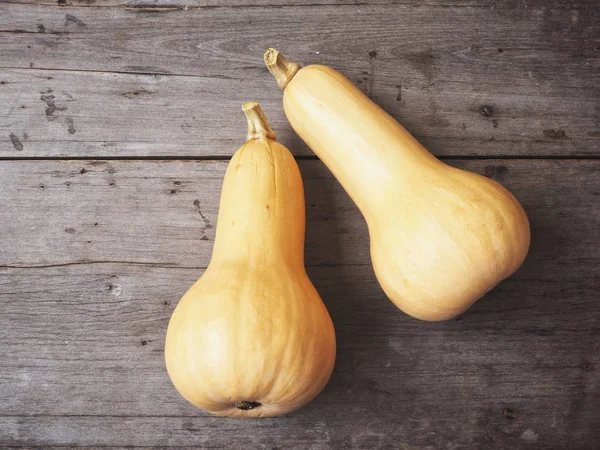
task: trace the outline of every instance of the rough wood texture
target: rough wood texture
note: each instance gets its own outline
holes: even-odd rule
[[[600,250],[600,88],[598,84],[600,41],[600,4],[595,0],[325,0],[223,0],[0,0],[0,448],[91,448],[356,449],[600,449]],[[239,106],[248,99],[261,101],[280,139],[301,159],[307,202],[306,262],[311,276],[334,319],[339,349],[335,372],[323,393],[312,404],[285,418],[240,422],[213,418],[187,404],[172,387],[163,364],[163,342],[168,319],[179,298],[209,264],[226,159],[243,143],[245,123]],[[291,131],[281,109],[281,93],[261,62],[264,49],[274,45],[301,63],[323,63],[338,68],[438,155],[452,158],[451,164],[493,177],[511,189],[524,204],[532,224],[532,247],[525,265],[457,320],[435,324],[416,321],[399,312],[384,296],[370,266],[367,228],[357,209],[329,173]]]
[[[240,107],[244,100],[259,99],[281,141],[299,155],[312,154],[291,129],[284,116],[281,105],[281,92],[267,73],[245,80],[195,77],[103,73],[94,72],[5,69],[0,77],[0,95],[9,99],[0,105],[0,156],[25,158],[57,156],[66,157],[155,156],[202,157],[231,155],[243,141],[246,123]],[[598,98],[589,97],[583,90],[549,98],[536,94],[454,92],[452,83],[440,82],[436,92],[425,91],[409,82],[402,87],[402,101],[396,101],[398,88],[381,86],[381,104],[404,124],[428,148],[437,155],[523,155],[532,156],[589,155],[598,154]]]
[[[326,390],[311,405],[283,419],[243,422],[211,418],[190,406],[177,395],[165,373],[162,351],[166,323],[177,301],[209,261],[216,221],[219,190],[226,162],[0,162],[0,208],[16,212],[0,224],[0,298],[3,307],[0,400],[0,444],[16,446],[198,446],[204,448],[380,449],[411,448],[588,448],[598,442],[600,342],[598,314],[600,215],[598,208],[600,161],[508,161],[455,161],[451,164],[491,176],[503,182],[522,200],[531,218],[533,237],[531,252],[525,266],[457,320],[434,325],[405,317],[382,295],[369,264],[365,221],[319,161],[302,161],[308,212],[307,258],[309,273],[334,318],[339,348],[336,370]]]
[[[597,2],[593,0],[451,0],[380,0],[368,3],[363,0],[312,0],[291,2],[287,0],[253,0],[250,7],[263,6],[269,7],[292,6],[298,8],[305,8],[328,5],[339,6],[348,6],[353,5],[361,9],[375,8],[385,5],[431,7],[474,7],[500,9],[524,9],[542,7],[567,10],[572,9],[580,9],[597,6]],[[132,9],[144,9],[149,10],[167,8],[185,8],[189,9],[198,8],[236,8],[250,6],[246,0],[4,0],[5,3],[54,6],[63,7],[67,6],[86,7],[122,7]]]
[[[281,94],[261,62],[264,49],[274,44],[302,63],[324,63],[339,68],[438,155],[527,156],[598,155],[599,119],[598,52],[600,48],[600,7],[582,3],[563,3],[563,8],[553,9],[534,1],[531,7],[506,1],[498,7],[376,5],[372,7],[351,5],[291,7],[233,7],[151,10],[140,8],[87,8],[4,4],[0,8],[0,157],[71,156],[220,156],[233,153],[243,124],[238,105],[250,99],[262,101],[282,139],[299,155],[309,152],[291,133],[281,110]]]
[[[375,82],[392,81],[396,84],[408,79],[420,80],[425,87],[439,80],[474,85],[474,91],[483,86],[517,90],[536,86],[547,95],[561,89],[576,88],[596,88],[594,68],[597,58],[599,7],[568,11],[543,8],[505,9],[455,7],[421,8],[387,5],[361,9],[354,6],[212,8],[206,9],[176,10],[161,13],[115,8],[51,8],[40,6],[2,4],[0,8],[0,28],[3,34],[1,67],[30,68],[30,62],[37,68],[161,73],[197,76],[227,76],[236,79],[254,77],[264,72],[261,56],[267,46],[277,46],[301,62],[329,63],[356,77],[364,71],[375,74]]]
[[[0,209],[9,213],[10,220],[0,221],[0,266],[37,266],[84,263],[89,261],[130,262],[176,267],[203,268],[209,263],[217,216],[221,185],[227,161],[46,161],[42,164],[32,162],[0,161]],[[525,267],[531,266],[534,271],[527,278],[553,280],[557,277],[592,276],[598,273],[597,244],[600,240],[600,210],[596,207],[600,194],[600,161],[568,161],[488,160],[484,161],[450,161],[454,165],[494,177],[508,187],[524,204],[532,224],[532,250]],[[306,191],[308,223],[306,261],[309,266],[370,264],[366,225],[352,202],[320,161],[301,161]]]

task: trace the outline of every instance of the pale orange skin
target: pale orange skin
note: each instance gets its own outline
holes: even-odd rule
[[[433,321],[445,320],[459,315],[503,279],[512,274],[524,262],[530,243],[529,223],[525,212],[515,197],[499,184],[485,177],[448,166],[434,157],[395,120],[373,102],[340,73],[326,66],[315,65],[302,68],[288,81],[284,91],[283,105],[287,118],[296,132],[329,168],[361,210],[368,224],[371,241],[371,256],[376,275],[387,296],[403,311],[416,318]]]
[[[168,372],[176,388],[191,403],[216,415],[235,417],[268,417],[288,413],[308,403],[323,389],[333,371],[336,349],[335,334],[331,319],[319,295],[306,274],[304,260],[305,209],[301,176],[295,160],[285,147],[271,139],[251,139],[234,155],[227,169],[222,192],[213,256],[208,269],[183,297],[174,312],[168,327],[165,348],[165,356]],[[239,409],[239,402],[257,402],[261,404],[251,409]]]

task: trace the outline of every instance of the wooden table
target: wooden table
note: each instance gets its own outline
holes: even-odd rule
[[[312,0],[306,3],[275,0],[2,0],[0,14],[0,445],[13,448],[176,447],[247,449],[409,449],[600,448],[600,3],[596,0],[384,0]],[[228,159],[245,138],[242,102],[260,100],[280,140],[297,155],[305,181],[307,212],[306,265],[332,316],[339,348],[335,372],[323,393],[308,406],[284,418],[249,421],[214,418],[186,403],[171,385],[162,362],[165,329],[176,302],[209,263],[217,218],[220,187]],[[462,316],[444,323],[422,323],[401,313],[384,297],[370,265],[367,229],[360,213],[325,167],[292,132],[281,110],[281,93],[262,64],[262,52],[273,45],[301,63],[324,63],[339,69],[447,163],[486,175],[506,185],[523,202],[532,223],[532,245],[526,264]]]

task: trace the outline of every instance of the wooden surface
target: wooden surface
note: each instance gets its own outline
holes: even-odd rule
[[[231,0],[12,0],[0,2],[0,448],[95,448],[168,447],[256,449],[587,449],[600,448],[600,105],[600,5],[594,0],[327,1]],[[298,156],[305,183],[307,207],[306,265],[334,320],[339,348],[335,372],[323,393],[308,406],[284,418],[248,421],[213,418],[187,404],[172,387],[163,365],[163,343],[167,322],[177,301],[210,261],[221,184],[228,157],[241,145],[246,131],[240,104],[248,100],[261,101],[281,141]],[[263,50],[273,44],[301,63],[327,63],[342,71],[449,164],[496,178],[519,197],[532,220],[532,247],[525,265],[456,320],[435,324],[416,321],[401,313],[385,298],[372,272],[365,221],[330,173],[292,133],[281,110],[281,93],[261,62]]]
[[[239,111],[242,101],[260,100],[282,139],[299,154],[310,154],[292,133],[281,111],[281,94],[261,61],[264,49],[272,44],[302,63],[326,63],[340,69],[394,116],[438,155],[519,156],[588,156],[597,154],[599,110],[600,5],[573,10],[566,1],[563,8],[531,8],[518,2],[497,6],[426,6],[384,5],[374,6],[236,7],[148,10],[142,8],[70,7],[0,4],[0,93],[6,100],[0,103],[0,157],[199,156],[230,155],[238,146],[245,119]]]

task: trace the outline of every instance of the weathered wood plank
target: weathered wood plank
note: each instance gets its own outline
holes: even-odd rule
[[[2,161],[0,165],[0,206],[5,218],[0,223],[0,266],[36,266],[79,263],[91,261],[121,261],[177,267],[206,267],[209,261],[217,216],[221,185],[227,161],[48,161],[41,164],[31,161]],[[598,255],[597,243],[600,239],[600,212],[598,208],[600,161],[508,160],[457,161],[452,165],[495,177],[515,193],[527,210],[532,226],[532,251],[521,273],[527,278],[546,279],[596,276]],[[307,207],[307,234],[306,261],[309,266],[370,263],[366,225],[354,205],[320,161],[300,161],[305,183]]]
[[[503,9],[523,9],[545,7],[556,9],[582,9],[597,6],[596,0],[452,0],[379,0],[375,3],[368,4],[363,0],[313,0],[302,2],[290,0],[253,0],[250,6],[247,1],[241,0],[2,0],[6,3],[64,7],[68,6],[83,7],[121,7],[152,10],[154,8],[158,10],[165,8],[231,8],[264,6],[269,7],[291,6],[303,9],[324,5],[343,6],[354,5],[361,9],[388,5],[430,7],[473,7]]]
[[[402,399],[383,403],[379,408],[385,415],[351,401],[347,404],[332,404],[325,412],[312,405],[292,417],[242,422],[230,419],[219,419],[204,417],[150,417],[138,418],[116,417],[1,417],[0,427],[7,431],[8,437],[5,442],[24,446],[41,445],[48,449],[51,445],[72,446],[78,445],[107,446],[137,446],[147,448],[158,446],[185,446],[195,448],[243,450],[250,448],[267,449],[283,448],[295,450],[414,449],[432,450],[440,448],[475,448],[496,449],[517,448],[590,450],[600,442],[592,421],[586,429],[570,429],[564,419],[565,404],[560,401],[531,398],[512,405],[518,415],[514,421],[503,417],[502,402],[470,401],[455,400],[449,406],[438,408],[434,404],[406,402]],[[583,411],[583,415],[590,416],[589,411]],[[530,426],[538,426],[537,431]]]
[[[0,75],[0,145],[0,156],[25,158],[46,157],[175,156],[230,156],[244,140],[245,120],[241,111],[241,102],[253,99],[260,100],[281,140],[297,154],[312,154],[291,129],[281,109],[281,94],[267,73],[244,79],[103,73],[93,72],[4,69]],[[539,87],[514,93],[510,87],[488,89],[488,85],[476,86],[440,81],[435,90],[423,90],[418,81],[408,80],[402,86],[401,101],[397,101],[398,87],[380,86],[380,104],[397,118],[437,155],[546,155],[599,155],[598,100],[583,89],[569,89],[548,97],[539,93]],[[555,130],[562,130],[565,135],[557,136]],[[437,105],[432,116],[432,104]]]
[[[458,320],[431,325],[405,317],[379,292],[370,266],[312,268],[310,273],[330,311],[336,327],[339,349],[336,370],[327,388],[311,405],[284,419],[242,423],[208,417],[182,400],[168,381],[163,362],[163,342],[167,321],[178,298],[199,274],[199,270],[158,268],[124,264],[89,265],[35,269],[4,269],[0,293],[2,304],[3,351],[0,357],[4,383],[0,387],[0,443],[60,445],[201,445],[230,448],[233,442],[270,448],[278,438],[283,448],[304,448],[321,444],[326,448],[389,448],[396,441],[442,449],[447,441],[457,448],[476,445],[499,449],[536,439],[543,448],[584,448],[599,437],[594,426],[600,417],[597,404],[600,388],[596,373],[599,363],[600,323],[594,321],[598,284],[593,278],[562,283],[559,291],[555,282],[509,279]],[[93,422],[95,426],[87,434],[79,431]],[[148,434],[149,425],[156,431]]]
[[[417,389],[421,400],[451,402],[464,383],[473,383],[470,389],[459,394],[467,399],[538,397],[577,394],[579,376],[594,370],[598,334],[594,327],[594,308],[598,304],[596,280],[586,279],[564,284],[560,292],[552,282],[514,279],[506,281],[459,320],[442,324],[429,324],[413,320],[396,311],[376,287],[376,281],[368,266],[310,268],[309,272],[334,318],[340,346],[337,381],[345,383],[351,380],[346,372],[375,376],[385,381],[386,388],[400,389],[404,396],[411,388]],[[0,293],[3,300],[3,343],[2,366],[5,371],[1,415],[191,415],[195,410],[180,399],[168,382],[162,357],[164,335],[168,319],[178,299],[200,274],[200,270],[152,267],[111,263],[40,269],[2,269],[5,276]],[[435,385],[437,376],[445,380],[433,391],[412,386],[420,381]],[[415,378],[396,384],[393,377],[402,373]],[[590,389],[599,387],[590,373]],[[458,347],[469,351],[457,355]],[[486,382],[494,378],[498,385]],[[426,337],[427,344],[417,344]]]
[[[308,151],[293,138],[280,111],[280,94],[260,60],[265,47],[276,45],[301,62],[330,64],[341,70],[441,155],[598,155],[598,116],[597,51],[600,46],[600,8],[568,11],[539,8],[505,9],[453,7],[436,8],[381,5],[358,10],[356,6],[217,8],[184,10],[155,14],[119,8],[56,8],[0,4],[0,43],[2,75],[0,93],[2,101],[0,151],[2,156],[117,155],[230,154],[239,126],[238,104],[251,97],[266,103],[279,130],[302,153]],[[192,78],[70,73],[65,70],[183,74]],[[40,97],[50,87],[56,108],[46,117],[47,101]],[[7,69],[32,67],[61,70],[27,72]],[[25,143],[24,133],[33,140]],[[144,95],[142,88],[155,93]],[[302,26],[297,22],[301,10]],[[129,92],[131,98],[118,96]]]
[[[306,8],[278,7],[220,8],[177,10],[162,14],[118,8],[56,8],[3,4],[0,8],[0,28],[3,34],[1,67],[44,68],[183,74],[194,76],[229,76],[235,78],[257,76],[257,69],[263,74],[262,54],[267,46],[278,46],[302,63],[328,63],[350,72],[375,74],[375,85],[382,79],[420,78],[425,86],[439,80],[476,83],[483,78],[489,83],[513,86],[516,91],[522,84],[531,85],[532,78],[543,84],[543,88],[596,87],[594,65],[597,60],[597,51],[600,7],[571,12],[542,8],[512,10],[462,7],[418,8],[393,5],[359,9],[355,6],[327,6]]]

